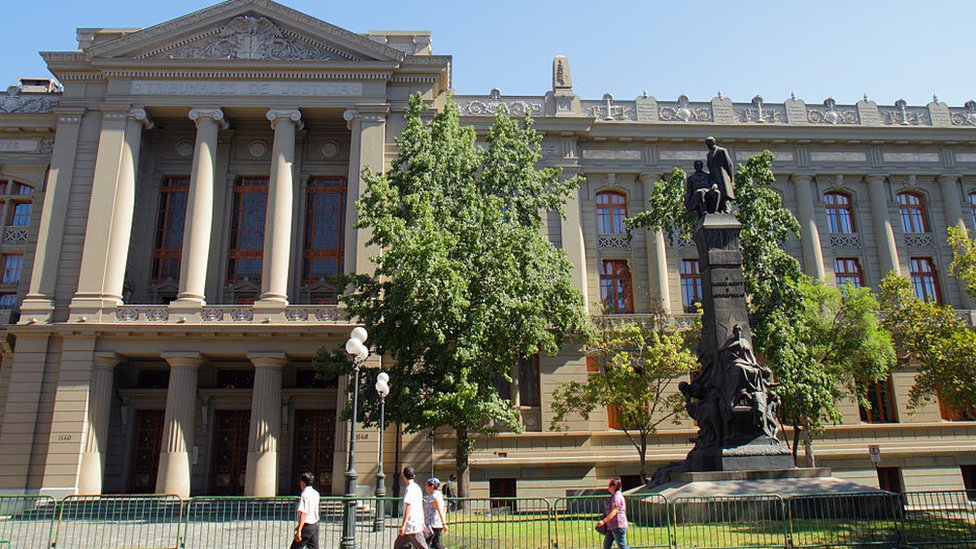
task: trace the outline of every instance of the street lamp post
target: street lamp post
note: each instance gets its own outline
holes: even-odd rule
[[[363,363],[370,353],[365,345],[368,335],[367,331],[361,327],[353,328],[350,336],[345,345],[346,352],[354,357],[354,379],[352,413],[349,434],[349,439],[347,469],[345,473],[345,495],[342,538],[339,546],[344,549],[355,549],[356,493],[356,481],[358,476],[354,466],[355,454],[355,433],[357,420],[359,381],[360,370]]]
[[[375,492],[376,500],[376,516],[374,526],[374,531],[378,532],[382,530],[385,520],[385,502],[382,498],[386,496],[385,485],[385,476],[383,460],[384,445],[385,409],[385,399],[390,392],[389,381],[389,375],[384,372],[380,372],[377,377],[377,381],[375,387],[380,399],[380,417],[378,439],[378,468]]]

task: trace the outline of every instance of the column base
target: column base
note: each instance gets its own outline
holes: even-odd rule
[[[78,494],[87,495],[94,495],[102,493],[103,483],[103,471],[101,455],[99,452],[84,452],[81,457],[81,461],[79,469],[77,485]]]
[[[275,450],[264,452],[249,452],[247,460],[247,476],[245,484],[245,495],[253,497],[273,497],[277,495],[277,488],[278,472],[277,468],[278,454]]]
[[[202,322],[201,314],[206,303],[201,299],[185,297],[186,298],[179,298],[173,301],[168,305],[170,319],[174,318],[179,319],[184,322],[197,323]]]
[[[27,296],[21,304],[19,324],[51,323],[53,321],[54,307],[53,300],[44,296]]]
[[[98,323],[115,321],[114,310],[118,308],[122,303],[121,297],[97,295],[99,296],[77,296],[71,300],[69,307],[69,317],[68,322],[94,322]]]
[[[191,473],[190,456],[188,452],[161,452],[160,456],[156,489],[156,493],[177,495],[185,499],[190,497]]]
[[[286,320],[285,314],[288,304],[287,298],[282,297],[265,295],[252,305],[253,316],[254,322],[272,323],[285,322]]]

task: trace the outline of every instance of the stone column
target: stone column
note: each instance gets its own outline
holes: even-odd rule
[[[274,131],[271,171],[265,223],[262,271],[262,291],[258,305],[282,307],[288,304],[287,294],[291,241],[293,198],[293,165],[295,157],[295,139],[296,129],[301,127],[301,112],[296,109],[285,110],[271,109],[266,115]]]
[[[565,215],[562,221],[563,248],[573,266],[571,276],[573,285],[582,292],[584,300],[584,308],[588,311],[590,305],[589,301],[586,272],[587,267],[585,245],[581,217],[580,193],[584,190],[580,188],[572,193],[565,205]],[[571,177],[576,174],[564,172],[565,177]]]
[[[866,175],[865,179],[868,185],[871,212],[873,221],[882,277],[893,271],[897,274],[901,275],[899,260],[884,187],[885,175]]]
[[[285,353],[251,353],[246,356],[255,365],[255,374],[252,401],[245,488],[245,496],[270,497],[277,495],[278,467],[278,440],[280,436],[281,420],[281,372],[286,360]]]
[[[940,185],[942,194],[942,202],[945,206],[945,212],[947,225],[956,227],[962,230],[964,234],[968,235],[968,233],[962,207],[962,196],[958,185],[959,175],[940,175],[937,179]],[[960,295],[963,308],[970,309],[976,309],[976,302],[966,293],[964,289],[960,288]]]
[[[663,231],[659,229],[648,229],[646,237],[646,243],[649,284],[649,290],[652,295],[657,294],[664,310],[669,313],[671,312],[670,294],[666,248]],[[643,173],[639,176],[642,184],[645,202],[649,201],[653,192],[654,178],[651,174]]]
[[[198,352],[175,352],[161,354],[170,366],[170,373],[156,488],[156,493],[175,494],[183,498],[189,498],[191,487],[191,458],[190,451],[193,442],[194,424],[197,408],[197,387],[198,369],[203,360]]]
[[[214,210],[214,186],[218,131],[228,127],[221,109],[192,109],[189,113],[189,118],[195,122],[197,129],[184,225],[179,288],[179,292],[174,305],[178,307],[200,307],[205,304],[205,288]]]
[[[78,288],[71,304],[71,314],[76,319],[88,315],[98,318],[103,308],[116,306],[121,303],[125,269],[133,218],[136,178],[142,129],[153,125],[143,109],[133,109],[122,111],[108,110],[104,113],[95,168]]]
[[[32,321],[50,322],[54,307],[53,300],[63,238],[81,124],[85,111],[80,109],[57,108],[58,120],[57,132],[52,153],[38,232],[37,242],[28,292],[21,306],[21,323]]]
[[[78,494],[101,494],[103,481],[107,442],[109,431],[109,415],[112,403],[112,394],[114,383],[114,369],[121,359],[115,353],[99,352],[94,355],[93,373],[89,393],[89,403],[87,415],[87,426],[83,451],[79,469]]]
[[[796,188],[798,220],[800,224],[800,232],[804,269],[809,276],[825,281],[826,275],[819,232],[816,223],[814,211],[814,197],[811,189],[812,177],[805,174],[794,174],[790,177]]]
[[[381,173],[385,170],[386,122],[389,106],[384,103],[374,105],[360,105],[353,109],[345,111],[343,116],[351,132],[349,168],[345,228],[345,272],[350,273],[372,274],[373,268],[368,256],[378,252],[374,249],[367,248],[366,243],[371,235],[370,230],[354,229],[358,219],[356,204],[365,189],[361,178],[364,170],[368,169],[375,174]]]

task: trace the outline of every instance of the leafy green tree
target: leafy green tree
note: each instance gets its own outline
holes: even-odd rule
[[[371,242],[381,254],[373,258],[374,274],[358,273],[353,280],[353,290],[340,298],[350,312],[369,328],[373,350],[383,356],[397,394],[404,430],[411,431],[449,427],[456,433],[456,462],[461,496],[469,493],[468,461],[477,433],[492,434],[499,423],[517,431],[521,428],[518,411],[494,387],[498,376],[510,379],[511,368],[519,360],[539,353],[556,355],[565,336],[585,324],[582,294],[571,285],[571,265],[564,253],[552,246],[542,231],[542,212],[559,210],[581,180],[561,180],[558,168],[535,169],[541,157],[540,140],[529,118],[517,121],[500,114],[486,134],[484,151],[476,146],[474,128],[461,126],[452,101],[428,123],[423,120],[427,106],[417,94],[410,99],[404,131],[398,141],[399,153],[390,171],[382,175],[364,174],[365,190],[357,205],[360,217],[358,228],[371,231]]]
[[[976,409],[976,333],[957,315],[951,306],[923,301],[913,294],[910,281],[891,272],[882,282],[880,292],[883,325],[892,334],[901,364],[918,368],[915,382],[909,394],[909,407],[916,408],[936,398],[953,408],[972,414]]]
[[[773,371],[778,384],[775,390],[781,397],[779,415],[782,422],[794,428],[794,457],[801,436],[806,444],[809,463],[813,465],[812,440],[828,423],[839,423],[842,418],[837,406],[838,396],[851,389],[853,378],[874,382],[885,371],[883,346],[876,328],[876,318],[866,312],[871,309],[869,300],[859,292],[855,292],[856,301],[845,308],[840,293],[816,284],[802,272],[799,262],[786,252],[782,244],[798,233],[799,225],[792,213],[783,206],[781,197],[773,188],[772,153],[763,150],[738,167],[734,180],[736,215],[742,226],[741,239],[745,288],[749,298],[750,322],[754,346]],[[650,201],[650,209],[628,220],[628,228],[660,228],[673,237],[689,238],[698,216],[684,212],[684,172],[676,167],[668,177],[656,183]],[[880,349],[871,367],[856,364],[848,353],[859,345],[867,345]],[[825,339],[835,332],[843,332],[854,339],[841,346]],[[833,306],[821,308],[812,307],[818,298]]]
[[[953,260],[949,269],[951,275],[959,279],[964,290],[972,299],[976,300],[976,239],[969,238],[966,232],[959,227],[948,227],[948,243],[953,252]]]
[[[616,407],[622,430],[639,453],[641,478],[646,482],[649,478],[646,466],[649,437],[657,431],[658,426],[669,420],[677,421],[684,416],[684,398],[677,391],[677,384],[698,366],[697,359],[687,344],[684,333],[662,309],[645,321],[625,321],[607,316],[594,318],[584,340],[584,350],[589,358],[599,362],[599,372],[588,375],[586,381],[571,381],[560,386],[554,393],[552,429],[564,428],[568,415],[577,414],[588,420],[593,411],[598,408]]]

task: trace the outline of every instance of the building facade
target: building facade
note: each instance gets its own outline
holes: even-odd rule
[[[78,29],[79,50],[41,54],[62,86],[25,79],[0,100],[0,305],[5,335],[0,366],[0,491],[19,493],[143,493],[272,495],[292,492],[295,473],[312,469],[328,493],[341,493],[349,426],[339,419],[347,381],[327,383],[316,378],[311,362],[318,347],[338,348],[355,325],[336,302],[336,274],[369,271],[367,236],[354,228],[363,169],[385,170],[394,157],[409,95],[420,92],[437,110],[450,96],[451,57],[433,54],[429,32],[383,32],[355,34],[268,0],[234,0],[146,29]],[[587,179],[561,216],[547,216],[546,233],[574,262],[573,279],[595,314],[601,301],[609,314],[640,317],[659,299],[676,315],[692,308],[701,285],[694,245],[653,232],[626,239],[622,219],[643,210],[653,186],[664,174],[704,157],[703,137],[713,134],[740,162],[764,148],[774,152],[777,190],[801,223],[801,238],[786,244],[810,275],[830,283],[849,281],[873,287],[891,269],[911,279],[918,295],[952,305],[972,322],[976,308],[947,271],[952,256],[944,242],[950,225],[976,230],[976,102],[952,108],[936,100],[924,106],[801,101],[737,103],[723,96],[704,102],[655,100],[582,99],[574,93],[568,59],[554,58],[551,90],[539,96],[455,95],[464,122],[485,130],[498,110],[533,116],[543,137],[543,163]],[[471,460],[473,495],[559,496],[613,474],[631,481],[638,471],[637,454],[610,412],[572,420],[563,431],[551,429],[551,395],[559,384],[589,375],[580,350],[567,346],[558,356],[522,361],[505,387],[522,414],[525,431],[480,439]],[[897,369],[888,381],[869,388],[872,411],[844,402],[844,424],[831,427],[817,443],[818,460],[840,476],[890,488],[976,488],[976,422],[935,402],[910,413],[906,401],[915,373]],[[386,432],[385,469],[406,463],[445,478],[453,467],[451,432],[398,435]],[[696,429],[688,422],[663,429],[652,442],[652,466],[683,458]],[[362,493],[372,492],[378,451],[376,430],[358,430],[356,466]],[[867,445],[881,445],[881,468],[870,462]]]

